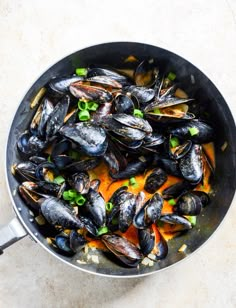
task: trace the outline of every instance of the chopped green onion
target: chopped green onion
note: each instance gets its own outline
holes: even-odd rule
[[[179,144],[179,139],[176,137],[172,137],[170,140],[170,144],[172,148],[174,148],[178,146]]]
[[[78,106],[79,110],[87,110],[88,108],[88,102],[81,100],[78,101]]]
[[[188,129],[191,136],[194,136],[198,134],[199,132],[198,128],[196,127],[192,127]]]
[[[75,201],[78,206],[82,206],[86,201],[86,198],[79,194],[77,194],[76,198],[75,196]]]
[[[52,162],[50,154],[47,159],[48,162]]]
[[[107,202],[106,205],[106,209],[107,211],[111,211],[112,210],[114,206],[112,202]]]
[[[143,112],[142,111],[138,109],[134,109],[133,114],[135,116],[141,118],[143,118]]]
[[[135,178],[136,177],[131,177],[129,181],[130,185],[132,185],[132,186],[137,184],[137,182]]]
[[[129,181],[125,181],[122,186],[124,186],[128,187],[129,185]]]
[[[86,121],[90,119],[90,114],[88,110],[81,110],[78,114],[79,120],[82,121]]]
[[[176,77],[176,74],[172,72],[170,72],[167,77],[169,80],[174,81]]]
[[[69,196],[69,191],[64,191],[63,194],[63,199],[67,201],[71,201],[73,198]]]
[[[156,114],[161,114],[161,112],[159,108],[156,108],[152,111]]]
[[[61,176],[57,176],[56,179],[55,177],[53,182],[59,185],[65,182],[65,179]]]
[[[97,236],[99,236],[108,232],[108,227],[106,226],[102,227],[100,227],[97,232]]]
[[[197,217],[195,216],[188,216],[187,218],[193,227],[194,226],[196,225]]]
[[[100,105],[95,102],[91,101],[89,102],[88,103],[88,108],[87,109],[91,111],[96,111],[99,106]]]
[[[73,199],[77,196],[77,191],[75,189],[71,189],[69,191],[68,189],[69,198],[70,196],[72,200]]]
[[[174,199],[170,199],[169,201],[168,199],[168,203],[173,206],[176,204],[175,200]]]
[[[76,71],[76,75],[81,76],[86,76],[87,74],[87,69],[85,68],[76,68],[75,73]]]
[[[70,157],[75,160],[79,160],[80,158],[80,153],[76,151],[72,150],[69,150],[68,155]]]

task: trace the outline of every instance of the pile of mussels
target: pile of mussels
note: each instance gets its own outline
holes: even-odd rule
[[[193,224],[186,217],[198,215],[204,206],[209,203],[209,196],[204,191],[194,190],[204,177],[204,152],[201,145],[213,141],[213,128],[188,111],[192,101],[183,90],[179,89],[173,73],[166,76],[161,75],[157,66],[152,59],[143,61],[136,67],[132,78],[112,68],[92,67],[77,70],[78,74],[53,78],[39,92],[31,104],[36,110],[28,130],[19,137],[17,145],[22,161],[14,165],[13,172],[20,182],[19,192],[24,201],[35,215],[42,215],[47,223],[40,228],[51,231],[44,231],[45,236],[51,236],[53,246],[59,253],[72,255],[80,251],[89,240],[100,239],[110,252],[125,265],[135,268],[147,256],[156,260],[166,258],[168,251],[168,246],[158,227],[160,221],[173,226],[172,232],[190,230]],[[150,172],[146,179],[144,190],[153,195],[145,203],[145,192],[141,191],[136,195],[128,191],[128,186],[122,186],[115,191],[107,204],[99,191],[100,179],[90,179],[89,172],[104,162],[108,167],[111,180],[129,179]],[[139,244],[135,245],[122,236],[132,224],[137,230]],[[167,187],[162,193],[156,192],[167,180],[168,175],[173,175],[181,179],[178,183]],[[162,214],[164,200],[175,199],[172,213]]]

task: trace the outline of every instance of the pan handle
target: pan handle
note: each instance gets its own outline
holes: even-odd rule
[[[17,217],[15,217],[6,225],[0,228],[0,254],[2,254],[4,249],[8,247],[17,241],[21,239],[27,235],[27,233],[20,222]]]

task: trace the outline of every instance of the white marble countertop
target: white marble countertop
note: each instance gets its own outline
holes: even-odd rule
[[[0,213],[0,224],[6,224],[13,214],[4,176],[4,148],[7,139],[8,129],[19,102],[33,81],[53,63],[76,50],[99,43],[111,41],[140,41],[163,47],[183,56],[203,71],[215,84],[224,96],[236,119],[236,106],[235,102],[236,92],[235,82],[236,70],[236,2],[232,0],[199,0],[119,1],[107,0],[99,1],[89,0],[72,1],[53,0],[49,1],[13,0],[0,0],[0,36],[1,40],[0,55],[1,64],[0,69],[0,142],[2,149],[0,160],[0,194],[1,198]],[[38,245],[27,237],[6,250],[0,258],[0,307],[143,307],[147,306],[152,307],[236,307],[236,246],[235,235],[236,199],[226,218],[211,240],[192,256],[184,261],[166,270],[144,278],[124,280],[98,277],[74,270],[51,256]]]

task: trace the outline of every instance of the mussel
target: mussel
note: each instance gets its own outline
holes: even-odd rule
[[[161,196],[157,193],[155,193],[141,208],[136,214],[134,217],[133,222],[134,226],[139,229],[143,229],[147,227],[158,220],[160,218],[163,205],[163,200]]]
[[[41,209],[41,211],[44,217],[50,224],[54,225],[58,225],[64,228],[74,229],[78,229],[83,228],[83,224],[79,219],[73,212],[71,208],[63,201],[57,198],[53,197],[48,197],[50,198],[44,198],[40,199]]]
[[[165,171],[160,168],[157,168],[152,171],[152,172],[147,178],[145,182],[144,189],[148,192],[153,194],[154,193],[167,181],[167,175]]]
[[[90,156],[99,156],[103,155],[106,151],[108,144],[106,134],[103,128],[100,127],[94,124],[85,122],[81,122],[71,125],[66,126],[68,125],[63,126],[60,130],[60,134],[67,138],[71,140],[80,146],[80,149],[86,154]]]
[[[103,242],[109,250],[110,251],[121,261],[126,265],[130,267],[135,267],[140,263],[142,259],[142,255],[137,247],[126,239],[121,237],[121,236],[114,234],[107,234],[102,236],[102,240]]]

